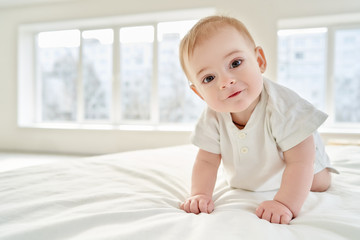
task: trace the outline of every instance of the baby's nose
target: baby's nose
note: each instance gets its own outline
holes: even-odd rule
[[[225,79],[225,80],[221,82],[221,84],[220,89],[224,89],[236,83],[237,82],[233,79]]]

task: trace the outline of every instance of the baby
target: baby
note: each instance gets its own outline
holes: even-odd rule
[[[222,161],[227,181],[231,187],[254,191],[266,191],[278,189],[274,199],[262,202],[257,208],[255,213],[260,218],[273,223],[287,224],[298,215],[309,191],[325,191],[329,188],[331,180],[330,171],[337,171],[332,168],[316,129],[328,118],[325,113],[319,111],[292,91],[263,77],[267,64],[263,49],[255,44],[252,37],[244,25],[235,18],[221,16],[210,16],[199,21],[182,40],[180,46],[180,59],[182,67],[191,85],[192,90],[207,103],[207,107],[200,118],[192,136],[192,141],[199,149],[193,169],[192,177],[191,196],[179,207],[189,213],[211,213],[214,209],[212,196],[220,163]]]

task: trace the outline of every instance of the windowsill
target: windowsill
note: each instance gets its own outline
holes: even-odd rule
[[[106,131],[110,130],[123,131],[143,131],[148,132],[152,131],[169,132],[190,132],[194,130],[194,124],[174,124],[154,125],[138,124],[140,125],[130,124],[117,125],[107,124],[94,124],[88,123],[84,124],[68,123],[32,123],[34,124],[20,125],[19,128],[42,129],[70,130],[102,130]]]
[[[359,126],[356,126],[352,127],[322,127],[318,130],[323,139],[327,145],[360,145],[360,128]]]
[[[320,127],[319,129],[319,133],[324,134],[333,134],[350,135],[360,135],[360,127],[358,124],[357,126],[351,127]]]
[[[117,125],[102,123],[86,123],[82,124],[72,123],[33,123],[31,124],[25,124],[18,126],[21,128],[46,129],[81,130],[112,130],[135,131],[189,131],[193,131],[195,126],[194,124],[165,124],[161,125],[139,124],[127,124]],[[339,135],[344,136],[346,135],[354,137],[357,136],[360,138],[360,129],[359,125],[354,127],[319,127],[319,134],[332,135]]]

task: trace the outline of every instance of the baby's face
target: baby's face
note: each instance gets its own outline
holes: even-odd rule
[[[226,26],[214,33],[207,39],[202,40],[195,48],[193,53],[188,62],[189,70],[189,74],[196,90],[207,103],[209,107],[218,112],[229,112],[234,113],[249,110],[249,107],[255,107],[260,95],[263,85],[262,74],[265,70],[266,66],[266,61],[261,48],[254,48],[234,27]]]

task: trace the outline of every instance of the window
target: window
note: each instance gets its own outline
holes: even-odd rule
[[[284,30],[278,31],[278,79],[280,83],[295,90],[299,94],[312,103],[318,108],[325,111],[326,89],[326,78],[327,50],[326,46],[327,40],[327,28],[318,28],[316,29]]]
[[[170,122],[194,122],[194,120],[198,118],[200,110],[204,107],[204,103],[201,99],[194,95],[192,91],[188,91],[188,83],[182,79],[184,79],[179,60],[178,53],[178,44],[183,36],[183,33],[188,31],[195,21],[190,21],[185,24],[182,22],[159,23],[158,28],[158,36],[159,46],[158,44],[159,57],[158,61],[159,65],[158,79],[159,83],[159,121],[163,123]]]
[[[128,27],[120,29],[120,63],[121,94],[121,119],[134,120],[151,120],[151,89],[153,76],[153,67],[154,37],[154,26],[138,26],[136,27]]]
[[[38,38],[37,58],[36,67],[37,67],[38,87],[37,91],[39,93],[37,105],[43,121],[51,121],[55,120],[62,121],[72,121],[76,120],[76,80],[78,76],[77,66],[79,59],[78,55],[80,42],[80,31],[76,30],[67,30],[69,31],[45,32],[39,33]]]
[[[112,64],[113,50],[113,43],[114,33],[112,29],[99,29],[95,30],[83,31],[81,41],[82,45],[81,58],[81,68],[83,88],[83,116],[84,120],[105,120],[110,119],[111,113],[112,81],[113,68]]]
[[[325,25],[318,27],[283,29],[278,30],[278,81],[284,85],[294,90],[317,107],[329,114],[329,119],[326,124],[329,127],[352,127],[360,125],[360,65],[356,63],[360,62],[360,24],[348,26],[346,25],[336,26],[323,24]]]
[[[334,67],[334,86],[335,120],[336,122],[349,123],[360,123],[360,46],[360,27],[355,29],[342,29],[335,31]]]
[[[170,125],[193,125],[204,107],[204,102],[189,90],[188,83],[181,69],[178,56],[178,47],[181,39],[188,30],[195,24],[197,19],[214,12],[211,8],[192,12],[167,13],[117,19],[99,20],[99,27],[92,21],[69,24],[61,23],[54,25],[41,24],[21,27],[19,33],[19,125],[23,126],[34,125],[42,126],[52,124],[75,124],[80,125],[97,123],[114,126],[127,125],[147,125],[151,126]]]

